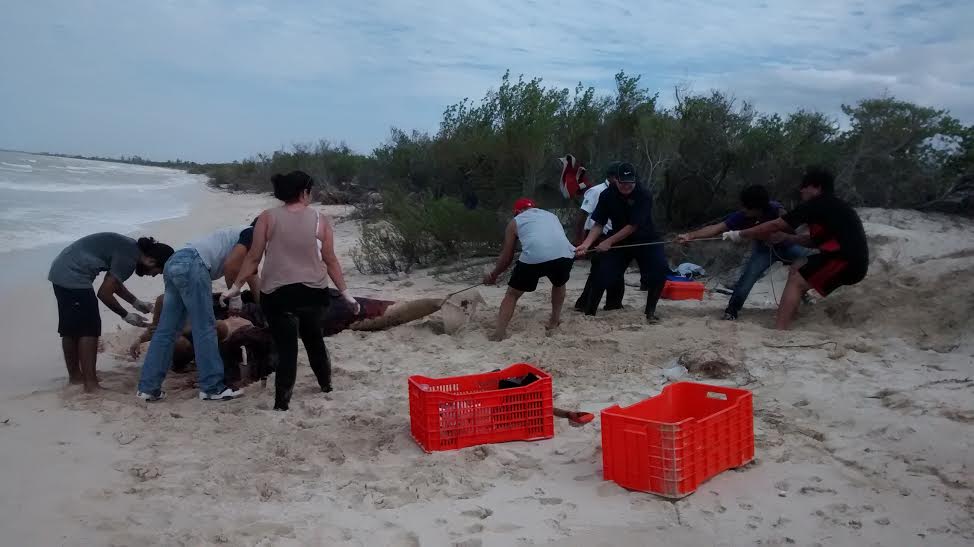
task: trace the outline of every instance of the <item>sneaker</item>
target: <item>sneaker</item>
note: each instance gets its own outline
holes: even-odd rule
[[[243,390],[235,390],[231,388],[227,388],[219,394],[208,394],[204,392],[199,392],[199,400],[208,400],[223,401],[230,400],[241,397],[243,394]]]
[[[146,402],[152,402],[159,401],[165,398],[167,394],[163,391],[160,391],[159,395],[155,395],[138,391],[136,397]]]
[[[725,311],[722,318],[723,320],[732,321],[737,320],[738,318],[738,314],[730,311]]]

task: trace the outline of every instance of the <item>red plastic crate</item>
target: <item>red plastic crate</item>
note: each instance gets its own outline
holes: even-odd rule
[[[676,300],[688,300],[692,299],[699,300],[703,299],[705,288],[704,284],[696,281],[672,281],[666,280],[661,297],[665,299]]]
[[[752,398],[750,391],[690,382],[678,382],[665,386],[659,395],[625,408],[616,405],[601,411],[604,477],[628,489],[649,492],[671,498],[679,498],[694,492],[701,483],[726,470],[742,466],[754,458]]]
[[[513,364],[499,371],[482,374],[437,379],[414,375],[408,378],[411,432],[418,444],[427,452],[458,449],[482,444],[551,438],[554,434],[552,384],[550,375],[528,364]],[[540,379],[526,386],[498,390],[499,380],[523,375],[534,373]]]

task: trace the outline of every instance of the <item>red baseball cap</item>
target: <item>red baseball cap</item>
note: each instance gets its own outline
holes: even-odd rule
[[[513,206],[513,213],[517,214],[527,209],[531,208],[536,207],[535,203],[531,198],[523,197],[516,200]]]

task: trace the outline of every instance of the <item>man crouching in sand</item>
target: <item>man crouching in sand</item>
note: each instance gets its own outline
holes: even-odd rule
[[[867,240],[861,220],[853,208],[834,194],[834,177],[831,172],[819,167],[809,167],[803,176],[800,186],[802,203],[792,211],[777,219],[766,222],[745,230],[724,232],[723,239],[737,242],[743,239],[760,239],[775,233],[793,230],[804,224],[810,229],[808,235],[785,235],[785,242],[817,248],[819,252],[793,265],[778,308],[776,329],[788,331],[796,314],[803,295],[813,287],[823,298],[842,285],[854,285],[862,281],[868,271],[869,257]]]
[[[526,292],[534,292],[541,277],[546,277],[552,282],[551,315],[545,330],[549,331],[559,326],[561,310],[566,294],[566,285],[570,277],[574,256],[574,249],[565,234],[560,220],[552,213],[538,208],[530,198],[519,198],[513,206],[514,217],[507,226],[502,251],[493,270],[484,277],[484,284],[494,285],[501,274],[508,269],[513,261],[516,241],[520,241],[522,250],[509,282],[509,286],[500,308],[495,331],[489,338],[493,341],[499,341],[506,337],[507,327],[513,315],[518,299]]]

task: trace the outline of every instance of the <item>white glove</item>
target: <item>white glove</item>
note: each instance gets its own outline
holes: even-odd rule
[[[739,231],[727,231],[723,233],[722,238],[724,241],[739,242],[742,238]]]
[[[137,300],[131,305],[138,311],[144,313],[152,313],[154,308],[154,304],[146,301]]]
[[[147,327],[151,324],[142,316],[138,314],[132,312],[128,312],[123,318],[124,321],[133,326],[140,327]]]
[[[241,291],[241,288],[235,284],[233,286],[222,292],[219,301],[222,306],[227,306],[228,300],[229,300],[235,297],[238,297]]]
[[[352,306],[353,312],[356,316],[360,311],[360,305],[347,291],[342,293],[343,298]]]
[[[229,311],[233,313],[239,313],[242,309],[242,304],[243,304],[241,296],[232,296],[228,301]]]

